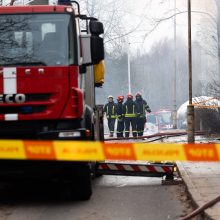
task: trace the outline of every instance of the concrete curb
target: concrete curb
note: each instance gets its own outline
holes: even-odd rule
[[[182,178],[187,190],[188,195],[191,199],[196,207],[198,207],[204,204],[205,204],[205,202],[200,193],[191,180],[189,175],[184,167],[184,163],[180,162],[176,162],[179,174],[180,174],[181,178]],[[211,216],[205,211],[204,214],[204,216],[202,216],[202,219],[207,220],[216,220],[216,218]]]

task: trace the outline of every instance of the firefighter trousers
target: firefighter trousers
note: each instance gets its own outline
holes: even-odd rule
[[[124,119],[118,119],[117,126],[117,137],[123,137],[124,127]]]
[[[130,131],[130,124],[132,128],[132,131],[133,137],[137,137],[136,122],[136,117],[128,117],[126,118],[125,116],[125,137],[129,137]]]
[[[113,118],[108,118],[108,127],[111,135],[113,135],[115,126],[115,120],[117,119]]]
[[[145,121],[146,123],[146,119],[142,117],[143,118],[139,117],[141,118],[137,118],[137,132],[138,136],[143,136]]]

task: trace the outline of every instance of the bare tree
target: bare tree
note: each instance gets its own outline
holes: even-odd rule
[[[106,46],[107,50],[115,53],[122,50],[123,42],[124,41],[123,37],[119,37],[118,39],[111,41],[111,39],[116,37],[117,36],[121,35],[125,30],[124,28],[124,24],[122,24],[122,17],[124,16],[123,7],[122,1],[106,0],[105,1],[101,0],[85,0],[87,1],[80,0],[79,2],[82,7],[81,8],[81,13],[87,14],[88,15],[92,17],[96,17],[97,18],[104,23],[105,31],[104,35],[104,39]]]
[[[137,8],[135,2],[129,6],[128,1],[124,0],[104,0],[106,1],[100,0],[81,0],[79,1],[82,6],[82,12],[99,18],[103,22],[105,27],[104,40],[107,50],[115,56],[120,55],[127,52],[128,41],[129,43],[128,37],[132,38],[137,36],[137,33],[142,30],[146,22],[150,22],[150,19],[147,14],[149,13],[152,0],[146,0],[143,5],[143,8],[139,9],[138,13],[134,13],[134,8]]]

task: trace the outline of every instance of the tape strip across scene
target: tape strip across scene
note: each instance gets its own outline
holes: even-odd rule
[[[116,160],[129,160],[134,161],[138,160],[149,161],[205,161],[209,162],[220,161],[220,144],[173,144],[137,143],[111,143],[79,141],[33,141],[11,140],[0,140],[0,159],[42,160],[54,160],[77,161],[93,161]]]

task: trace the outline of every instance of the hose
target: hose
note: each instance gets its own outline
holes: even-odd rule
[[[206,203],[202,206],[198,208],[188,215],[181,219],[182,220],[189,220],[196,216],[200,214],[205,210],[209,208],[214,205],[220,201],[220,196],[219,196],[214,199]]]
[[[187,132],[183,131],[185,132],[170,132],[158,133],[151,135],[144,136],[138,137],[129,137],[111,138],[105,139],[105,142],[108,141],[125,140],[130,140],[145,139],[145,138],[147,139],[157,137],[168,137],[183,136],[187,134]],[[198,131],[196,131],[195,134],[198,135],[204,135],[204,132]]]

